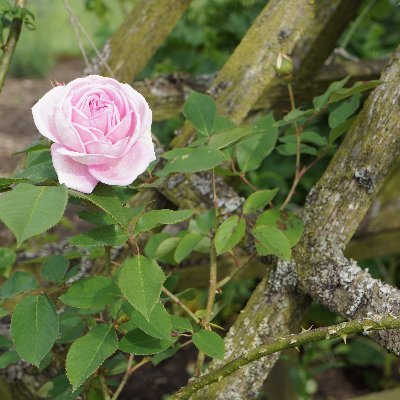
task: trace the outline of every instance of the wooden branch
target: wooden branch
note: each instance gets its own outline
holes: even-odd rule
[[[398,48],[381,78],[384,83],[371,94],[354,124],[319,182],[309,194],[303,216],[306,229],[300,244],[295,248],[295,258],[298,262],[299,283],[303,291],[312,295],[314,299],[328,306],[332,310],[352,319],[373,314],[387,312],[398,314],[400,310],[400,291],[377,280],[372,279],[368,272],[360,268],[351,260],[347,260],[341,252],[356,230],[371,204],[373,196],[381,185],[390,168],[400,153],[400,48]],[[397,330],[389,333],[377,335],[376,340],[390,350],[400,355],[400,336]],[[309,256],[311,248],[313,255]]]
[[[302,304],[307,304],[306,295],[311,294],[313,298],[334,311],[348,318],[355,319],[389,312],[397,316],[400,312],[400,291],[373,278],[353,261],[349,261],[343,256],[342,251],[362,220],[372,201],[373,195],[380,187],[392,164],[400,152],[400,87],[399,83],[400,59],[400,49],[394,55],[381,78],[385,83],[374,91],[368,100],[354,125],[331,162],[329,167],[314,189],[309,194],[303,214],[305,232],[301,241],[294,250],[292,263],[278,262],[272,275],[278,279],[269,279],[267,286],[264,280],[251,297],[250,301],[228,334],[226,344],[228,350],[227,359],[245,346],[259,342],[271,336],[271,331],[276,335],[276,329],[287,329],[288,325],[275,323],[275,318],[283,313],[288,324],[294,322]],[[241,398],[251,398],[261,385],[274,360],[268,359],[261,363],[254,363],[245,370],[208,387],[206,393],[200,392],[198,398],[215,397],[220,393],[240,393]],[[377,334],[375,339],[391,351],[400,354],[400,334],[396,331]],[[292,282],[292,291],[287,290],[285,298],[277,302],[275,286],[279,287],[284,282]],[[305,296],[294,293],[296,282]],[[251,250],[253,245],[250,241],[245,247]],[[212,368],[218,367],[221,363],[213,362]],[[282,305],[280,311],[276,310],[276,304]],[[246,325],[245,332],[237,329]],[[240,335],[246,335],[243,342]]]
[[[260,360],[267,355],[273,354],[289,348],[296,348],[302,345],[318,341],[339,338],[346,340],[347,336],[381,330],[400,329],[400,318],[390,316],[384,317],[380,315],[357,321],[346,322],[336,325],[310,330],[305,330],[300,333],[288,335],[284,337],[281,337],[272,342],[260,345],[255,348],[248,350],[244,350],[241,355],[217,369],[196,379],[185,387],[178,391],[175,395],[171,396],[171,400],[187,400],[197,391],[208,386],[213,383],[218,382],[222,379],[233,374],[234,372],[239,371],[242,367]],[[223,397],[228,399],[238,397]]]
[[[15,50],[21,31],[23,22],[21,18],[13,18],[10,27],[7,39],[5,44],[2,49],[3,53],[0,59],[0,92],[1,92],[8,72],[11,65],[12,58],[14,54]],[[19,8],[25,8],[26,0],[16,0],[15,6]]]
[[[193,90],[206,93],[216,74],[201,75],[196,77],[186,73],[175,73],[166,75],[161,75],[153,79],[135,82],[131,85],[146,98],[153,112],[153,120],[158,121],[179,117],[183,104],[188,94]],[[316,76],[308,80],[296,82],[294,89],[297,101],[301,105],[307,104],[314,97],[324,92],[331,82],[341,80],[346,76],[351,75],[350,83],[357,81],[377,79],[386,63],[385,59],[372,61],[342,61],[334,64],[324,65]],[[282,111],[288,109],[289,105],[286,86],[276,77],[268,92],[264,92],[253,107],[251,112],[270,110]]]
[[[349,245],[346,249],[345,254],[356,259],[365,259],[400,253],[399,243],[400,239],[400,190],[399,186],[400,176],[400,159],[398,159],[393,166],[381,189],[356,233]]]
[[[116,79],[122,82],[131,83],[136,75],[144,68],[154,53],[159,48],[176,24],[192,0],[138,0],[130,13],[125,19],[120,27],[107,43],[102,52],[100,57],[96,57],[92,62],[92,66],[85,71],[88,74],[99,74],[105,76],[111,75],[105,65],[109,65]]]
[[[312,2],[308,0],[271,0],[263,9],[232,55],[223,67],[208,92],[216,98],[220,113],[231,118],[235,123],[242,123],[263,93],[269,93],[276,82],[276,74],[274,68],[278,54],[282,52],[292,56],[296,66],[295,76],[300,80],[307,79],[316,73],[334,48],[338,37],[358,10],[361,0],[348,1],[342,0],[321,0]],[[194,133],[187,124],[182,130],[181,134],[174,139],[173,146],[182,147],[190,140]]]

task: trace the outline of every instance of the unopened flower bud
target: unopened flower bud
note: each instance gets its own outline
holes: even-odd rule
[[[281,53],[279,53],[277,58],[276,63],[275,69],[279,77],[281,77],[284,81],[288,83],[292,81],[293,79],[293,63],[290,57],[285,54]]]

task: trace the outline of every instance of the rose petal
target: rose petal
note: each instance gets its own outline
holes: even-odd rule
[[[133,182],[137,177],[139,175],[143,173],[151,162],[155,160],[155,156],[153,144],[145,143],[141,141],[137,141],[125,155],[115,160],[99,165],[92,165],[88,166],[89,171],[93,177],[106,184],[113,185],[127,185]]]
[[[75,128],[73,126],[70,119],[68,117],[64,116],[63,112],[60,107],[56,106],[55,117],[55,123],[57,130],[57,134],[60,140],[61,144],[70,149],[80,152],[84,152],[85,150],[83,143]]]
[[[128,136],[133,137],[136,139],[139,133],[137,128],[139,124],[136,117],[135,113],[131,112],[117,125],[113,127],[113,129],[106,135],[107,139],[114,143]]]
[[[65,156],[69,157],[73,160],[82,164],[88,165],[95,164],[101,164],[109,161],[116,158],[116,157],[112,155],[102,154],[89,154],[76,152],[68,149],[63,146],[59,146],[54,151]]]
[[[141,136],[147,132],[150,128],[152,120],[152,113],[150,108],[147,102],[143,96],[128,84],[122,84],[124,91],[129,99],[135,99],[135,109],[137,113],[137,118],[141,123],[140,131],[139,136]]]
[[[69,188],[77,190],[84,193],[91,193],[98,182],[99,181],[89,173],[87,166],[73,160],[71,157],[61,154],[58,150],[61,146],[57,144],[53,144],[51,147],[51,152],[53,163],[55,169],[60,183],[65,185]]]
[[[65,93],[65,86],[57,86],[52,89],[48,92],[32,107],[32,111],[34,122],[39,132],[44,136],[54,142],[59,142],[60,140],[57,134],[57,130],[54,119],[54,107],[57,102]]]

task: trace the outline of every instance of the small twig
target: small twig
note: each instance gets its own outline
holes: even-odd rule
[[[104,376],[101,374],[100,376],[99,374],[99,379],[101,388],[103,393],[104,399],[105,400],[111,400],[110,393],[110,391],[106,384]]]
[[[128,363],[125,374],[124,375],[119,385],[113,395],[111,399],[112,400],[117,400],[119,396],[126,384],[128,380],[131,373],[130,374],[131,367],[132,369],[133,358],[133,354],[130,354],[128,359]]]
[[[244,366],[265,356],[290,348],[296,348],[305,344],[317,341],[330,339],[341,338],[345,340],[347,336],[362,333],[366,333],[371,331],[387,329],[400,329],[400,319],[392,316],[373,319],[364,319],[360,321],[352,321],[332,326],[311,330],[307,330],[300,333],[286,336],[269,343],[261,345],[247,352],[217,369],[196,379],[186,386],[178,391],[175,395],[171,396],[169,400],[180,400],[189,399],[191,395],[199,390],[232,374]]]
[[[91,64],[84,49],[83,42],[82,44],[81,36],[79,31],[81,31],[101,62],[105,67],[111,76],[115,78],[115,76],[107,61],[98,49],[91,37],[86,30],[79,21],[77,17],[69,3],[69,0],[64,0],[64,3],[70,18],[71,23],[74,29],[78,42],[81,51],[87,67],[89,69],[91,68]]]
[[[298,125],[296,121],[294,123],[296,138],[296,157],[295,176],[292,185],[288,194],[286,198],[280,208],[282,211],[290,201],[294,194],[298,184],[300,180],[299,173],[300,175],[301,151],[301,129]],[[295,111],[296,107],[295,101],[292,84],[290,82],[287,84],[290,101],[291,107],[291,111]]]
[[[71,6],[70,5],[69,0],[64,0],[64,4],[66,9],[68,13],[69,18],[75,34],[80,50],[85,63],[86,67],[90,68],[90,62],[86,52],[84,46],[79,30],[78,20]]]
[[[3,53],[0,59],[0,93],[3,87],[6,77],[10,67],[11,63],[21,31],[23,22],[21,18],[13,18],[10,27],[7,39],[5,44],[2,49]],[[21,8],[25,8],[26,0],[16,0],[15,7]]]
[[[139,362],[131,367],[129,371],[129,376],[134,372],[140,368],[144,365],[151,361],[151,358],[149,357],[145,357]]]
[[[169,291],[167,288],[163,287],[162,286],[162,290],[164,294],[165,294],[175,303],[184,311],[198,324],[202,323],[201,322],[201,321],[186,305],[182,303],[180,299]]]
[[[215,233],[217,229],[218,213],[218,200],[216,190],[215,173],[213,168],[212,177],[213,197],[216,219],[216,224],[214,230],[210,248],[210,282],[206,310],[206,315],[202,322],[202,326],[206,329],[210,329],[210,322],[212,318],[213,311],[217,289],[217,257],[215,245]],[[204,362],[205,357],[204,353],[200,351],[198,355],[195,367],[195,371],[194,375],[198,377],[201,373]]]

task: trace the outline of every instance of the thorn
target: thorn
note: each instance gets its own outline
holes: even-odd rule
[[[347,335],[342,335],[341,337],[343,340],[345,345],[346,343],[347,345]]]
[[[300,354],[300,351],[299,347],[295,347],[295,348]]]

